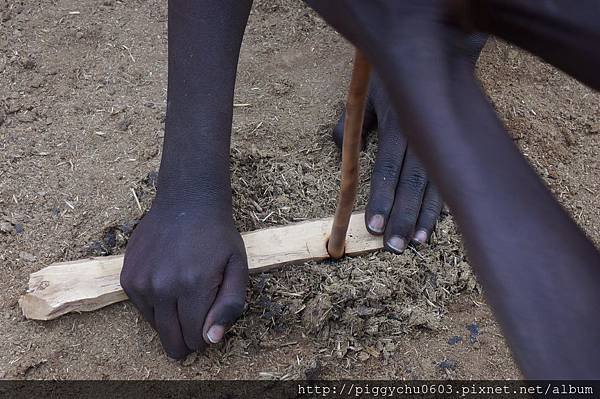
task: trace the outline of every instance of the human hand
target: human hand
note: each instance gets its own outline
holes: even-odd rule
[[[519,152],[474,78],[467,59],[462,52],[466,35],[457,17],[447,5],[468,3],[460,0],[376,0],[370,1],[338,0],[323,1],[305,0],[365,54],[385,84],[403,131],[452,210],[465,243],[470,263],[474,268],[526,378],[541,379],[595,378],[598,374],[597,359],[598,325],[597,320],[584,316],[600,304],[598,267],[600,256],[594,245],[570,218]],[[508,0],[488,2],[468,2],[489,6],[487,23],[476,25],[518,43],[594,87],[598,77],[593,47],[597,40],[597,5],[591,2],[575,7],[567,1],[523,2]],[[572,325],[580,326],[574,335]]]
[[[363,142],[365,144],[368,134],[377,127],[378,139],[378,150],[371,178],[370,194],[365,214],[366,229],[373,235],[384,235],[385,248],[395,253],[402,253],[410,242],[423,244],[427,242],[443,207],[442,199],[434,184],[430,182],[423,166],[409,146],[405,135],[401,133],[396,113],[390,103],[381,81],[376,75],[372,75],[363,124]],[[333,131],[333,139],[338,147],[342,148],[345,115],[344,111]]]
[[[245,300],[245,291],[248,279],[248,270],[243,240],[234,226],[230,214],[209,209],[174,208],[164,209],[153,207],[134,231],[127,248],[121,279],[121,285],[135,306],[139,309],[143,316],[158,332],[164,349],[169,357],[181,359],[191,352],[204,349],[208,343],[216,343],[221,340],[226,330],[243,312]]]
[[[378,132],[378,151],[371,179],[370,196],[365,214],[366,228],[374,235],[384,235],[384,247],[396,253],[401,253],[411,241],[421,245],[427,242],[443,207],[441,195],[435,185],[429,180],[425,169],[408,144],[406,135],[402,134],[397,115],[388,97],[383,84],[376,74],[371,77],[363,124],[363,145],[369,133],[376,128]],[[466,39],[463,53],[471,60],[473,70],[486,40],[486,34],[473,34]],[[333,131],[333,139],[338,147],[342,148],[345,115],[344,111]]]

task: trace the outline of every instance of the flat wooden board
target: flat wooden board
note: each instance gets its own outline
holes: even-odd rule
[[[123,262],[123,255],[105,257],[99,257],[53,264],[30,275],[28,292],[19,300],[24,316],[30,319],[49,320],[71,312],[91,311],[127,299],[119,283],[119,278]],[[302,263],[312,260],[321,260],[329,258],[326,248],[326,244],[333,218],[324,218],[285,226],[263,229],[242,234],[246,248],[250,273],[255,273],[285,265]],[[366,231],[363,212],[351,215],[346,244],[346,255],[350,256],[381,249],[383,245],[382,237],[373,236]]]

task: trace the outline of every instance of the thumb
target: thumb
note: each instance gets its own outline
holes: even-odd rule
[[[233,255],[230,259],[226,267],[223,280],[216,297],[206,317],[203,328],[204,340],[209,344],[214,344],[221,341],[227,329],[240,317],[244,310],[245,302],[246,289],[248,281],[248,268],[245,256],[241,255]]]

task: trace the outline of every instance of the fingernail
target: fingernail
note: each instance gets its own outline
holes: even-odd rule
[[[214,326],[211,326],[207,333],[207,337],[210,342],[214,344],[215,344],[221,341],[224,335],[225,329],[223,326],[216,325],[212,325]]]
[[[418,230],[415,234],[413,240],[421,244],[425,244],[427,242],[428,236],[427,232],[424,230]]]
[[[401,253],[405,250],[406,246],[406,241],[402,238],[398,236],[392,236],[387,242],[388,247],[389,247],[394,251],[398,253]]]
[[[373,232],[376,233],[380,234],[384,232],[385,222],[385,220],[383,216],[379,214],[376,214],[371,217],[368,224],[369,229]]]

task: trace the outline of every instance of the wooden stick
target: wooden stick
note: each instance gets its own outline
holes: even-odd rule
[[[344,127],[342,158],[341,187],[334,219],[331,230],[330,238],[327,243],[327,249],[330,256],[335,259],[341,258],[347,251],[345,241],[351,214],[353,210],[359,178],[359,161],[364,113],[368,89],[370,70],[370,64],[360,50],[356,49],[352,76],[347,100]]]
[[[127,299],[119,283],[120,274],[123,263],[123,255],[107,257],[100,257],[54,264],[30,275],[28,292],[19,300],[24,316],[30,319],[49,320],[70,312],[91,311]],[[250,273],[256,273],[284,265],[302,263],[311,260],[321,260],[329,257],[326,247],[327,238],[333,218],[326,218],[286,226],[269,228],[242,234],[246,248]],[[382,238],[369,235],[364,224],[364,213],[353,214],[350,220],[346,245],[346,255],[355,255],[383,248]]]

